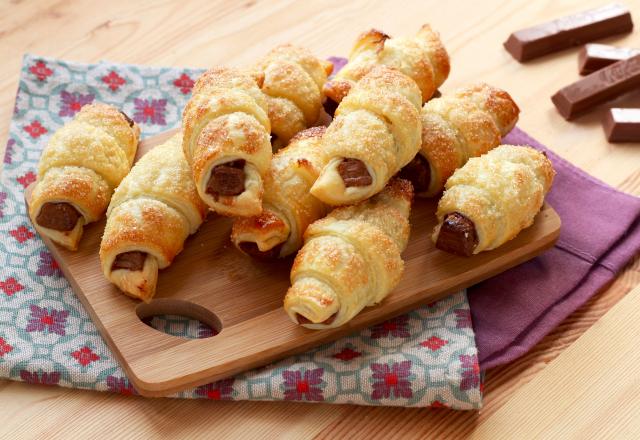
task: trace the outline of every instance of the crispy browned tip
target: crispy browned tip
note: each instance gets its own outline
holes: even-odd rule
[[[331,75],[333,72],[334,68],[334,64],[331,62],[327,60],[321,60],[321,63],[324,70],[327,76]]]
[[[349,92],[352,86],[351,82],[344,80],[334,79],[324,84],[323,91],[328,100],[330,99],[335,103],[336,107]],[[326,112],[332,115],[335,111],[335,108],[333,112]]]
[[[384,49],[384,45],[386,40],[391,38],[390,36],[379,30],[375,29],[371,29],[366,31],[359,35],[353,48],[351,54],[356,53],[363,48],[367,46],[374,46],[376,53],[378,53]]]

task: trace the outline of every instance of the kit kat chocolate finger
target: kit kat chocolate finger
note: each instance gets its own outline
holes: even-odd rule
[[[568,48],[581,45],[588,42],[618,34],[627,33],[631,31],[633,27],[630,11],[627,7],[619,4],[610,4],[602,7],[563,17],[543,24],[520,30],[511,34],[504,44],[505,49],[517,60],[522,62]]]
[[[596,105],[629,91],[636,89],[640,84],[640,54],[628,59],[617,62],[559,90],[551,99],[561,115],[568,120],[587,111]]]
[[[640,108],[612,108],[607,111],[603,124],[606,135],[609,142],[640,142]]]
[[[601,69],[618,61],[628,59],[635,55],[640,54],[640,49],[625,48],[600,44],[587,44],[579,51],[579,71],[581,75],[586,75]]]

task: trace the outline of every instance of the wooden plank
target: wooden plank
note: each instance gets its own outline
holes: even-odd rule
[[[640,352],[638,346],[640,299],[640,286],[631,292],[567,349],[539,375],[515,394],[504,406],[475,430],[472,439],[553,438],[640,438]]]
[[[163,396],[227,377],[309,349],[444,297],[503,271],[539,254],[553,245],[560,233],[560,220],[554,209],[545,204],[532,226],[498,249],[467,258],[454,256],[436,249],[430,236],[436,222],[436,200],[415,199],[411,216],[411,240],[403,255],[405,269],[400,284],[378,306],[366,308],[352,320],[341,327],[321,330],[309,330],[293,323],[282,308],[283,297],[288,287],[291,259],[265,262],[256,261],[240,253],[229,242],[231,219],[212,215],[186,244],[184,250],[169,268],[160,272],[156,297],[147,305],[125,296],[103,276],[98,253],[105,221],[86,226],[78,251],[64,250],[43,236],[45,243],[138,391],[145,396]],[[221,333],[211,338],[193,340],[167,335],[144,324],[140,319],[161,314],[177,314],[201,320]],[[138,150],[138,158],[167,139],[166,133],[142,141]],[[27,202],[31,192],[26,190]]]

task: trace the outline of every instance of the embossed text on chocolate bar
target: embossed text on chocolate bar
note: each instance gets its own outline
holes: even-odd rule
[[[579,51],[579,72],[583,75],[589,74],[595,71],[621,60],[627,59],[635,55],[640,54],[640,49],[636,49],[599,44],[587,44]]]
[[[570,119],[586,111],[600,103],[632,90],[640,86],[640,54],[626,60],[619,61],[591,74],[580,80],[561,89],[551,98],[560,114],[566,119]]]

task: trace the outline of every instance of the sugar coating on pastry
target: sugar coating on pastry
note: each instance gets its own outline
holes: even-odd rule
[[[83,106],[73,119],[67,123],[53,134],[43,152],[39,163],[38,178],[34,186],[29,206],[29,214],[33,224],[38,232],[70,250],[76,250],[82,235],[84,225],[96,221],[101,218],[107,207],[114,189],[129,171],[137,150],[140,129],[130,118],[113,106],[98,103]],[[65,224],[64,217],[70,212],[75,212],[78,218],[75,225]],[[55,209],[62,206],[66,209]]]
[[[483,83],[477,83],[454,90],[451,94],[445,94],[441,97],[433,99],[424,104],[421,112],[422,130],[422,144],[419,153],[423,160],[414,160],[409,167],[403,169],[402,176],[411,180],[418,195],[432,197],[441,192],[447,179],[470,158],[482,155],[500,144],[501,140],[515,125],[518,119],[519,109],[511,97],[507,92]],[[422,183],[418,180],[421,175],[428,175],[428,181]],[[420,167],[429,167],[421,171]]]
[[[382,192],[370,199],[355,205],[335,209],[326,217],[311,224],[304,235],[305,243],[295,258],[291,273],[291,285],[285,297],[284,306],[292,321],[312,329],[332,328],[342,325],[350,320],[365,307],[380,303],[400,281],[404,266],[401,255],[408,242],[410,228],[408,219],[413,193],[410,182],[394,178]]]
[[[272,133],[280,146],[286,145],[293,136],[300,131],[315,124],[321,114],[323,95],[322,89],[333,67],[331,63],[318,59],[307,49],[289,44],[284,44],[274,48],[257,63],[255,69],[264,74],[264,80],[261,89],[267,96],[269,118],[272,126]]]
[[[104,276],[128,295],[147,301],[154,297],[159,269],[165,269],[181,251],[187,237],[197,231],[206,216],[207,207],[197,194],[196,186],[191,176],[191,170],[182,151],[182,134],[180,133],[147,153],[137,162],[115,192],[108,209],[106,225],[100,246],[100,260]],[[120,261],[121,256],[132,254],[143,262]]]
[[[297,134],[286,148],[280,149],[273,157],[271,167],[264,180],[265,189],[263,199],[263,211],[258,215],[234,220],[231,239],[235,246],[242,251],[255,256],[265,256],[284,257],[295,252],[302,246],[303,234],[309,224],[325,215],[328,207],[308,192],[316,179],[326,160],[321,141],[326,127],[313,127]]]
[[[377,66],[384,65],[398,70],[415,81],[421,92],[421,102],[427,102],[448,77],[450,70],[449,56],[438,34],[428,25],[423,25],[419,31],[412,37],[400,37],[394,38],[376,29],[372,29],[360,35],[357,39],[349,56],[349,61],[324,88],[325,94],[336,103],[340,103],[357,82]]]
[[[472,251],[473,254],[496,248],[517,236],[520,231],[532,225],[536,215],[541,208],[545,197],[552,184],[555,172],[549,159],[542,153],[528,146],[502,145],[479,157],[472,158],[449,178],[445,186],[445,191],[438,205],[437,216],[439,222],[434,231],[433,239],[437,244],[446,216],[455,213],[472,222],[477,238],[477,244]]]
[[[421,124],[419,112],[421,102],[420,91],[414,81],[399,71],[383,66],[377,66],[359,81],[342,101],[336,110],[335,117],[323,137],[323,149],[328,161],[311,189],[311,194],[327,204],[335,206],[351,204],[364,200],[380,192],[391,178],[413,159],[421,145]]]
[[[190,166],[199,196],[210,208],[224,215],[245,216],[257,215],[262,209],[263,178],[269,168],[272,154],[270,140],[271,125],[268,116],[268,99],[260,88],[265,79],[263,73],[252,74],[238,69],[216,68],[203,73],[194,86],[194,93],[183,112],[183,151]],[[230,174],[229,179],[240,180],[240,190],[228,192],[225,186],[226,178],[216,178],[216,167],[236,168],[235,176],[226,171],[220,175]],[[238,168],[233,162],[239,160],[243,161]]]

